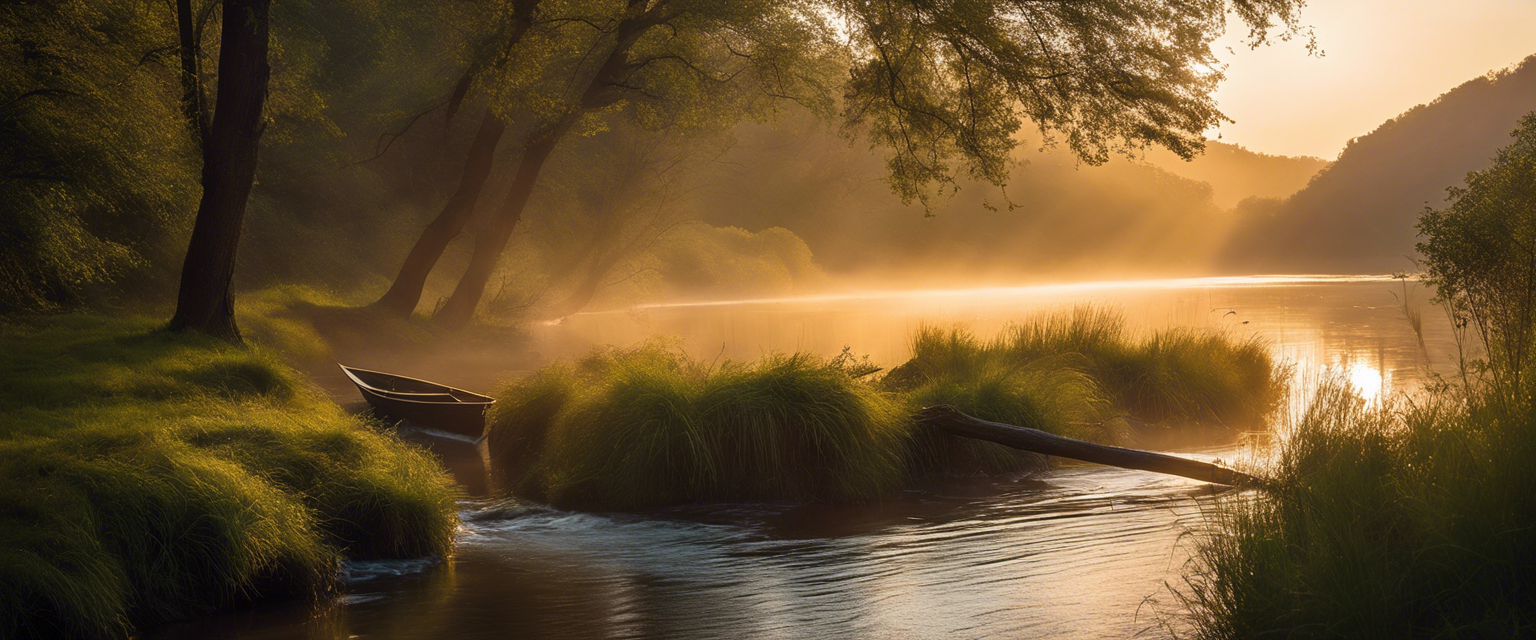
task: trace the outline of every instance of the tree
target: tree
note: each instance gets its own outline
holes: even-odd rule
[[[698,118],[735,119],[772,108],[718,109],[718,114],[702,115],[717,99],[746,96],[793,100],[831,115],[837,78],[843,77],[841,115],[849,134],[867,134],[873,145],[889,149],[889,184],[904,200],[928,202],[932,196],[955,190],[960,173],[1001,185],[1006,178],[1009,154],[1025,121],[1034,122],[1050,146],[1061,139],[1084,163],[1101,164],[1114,152],[1132,153],[1155,143],[1188,158],[1203,148],[1203,132],[1224,118],[1209,95],[1221,78],[1209,44],[1225,31],[1229,9],[1248,27],[1255,47],[1276,32],[1284,38],[1297,34],[1300,0],[1087,0],[1080,2],[877,0],[726,1],[632,0],[605,13],[608,3],[564,3],[543,20],[548,25],[584,24],[598,31],[573,62],[549,62],[551,46],[538,57],[549,68],[569,69],[562,87],[570,87],[525,138],[509,194],[478,238],[468,269],[436,318],[449,326],[467,323],[535,186],[542,164],[586,113],[623,109],[658,127]]]
[[[221,37],[215,110],[203,150],[202,196],[183,267],[176,310],[169,327],[175,331],[192,330],[239,343],[240,336],[234,317],[231,285],[240,234],[248,197],[254,181],[260,137],[264,128],[263,112],[270,72],[268,61],[269,0],[223,0]]]
[[[372,307],[391,315],[409,316],[418,304],[428,276],[453,239],[457,237],[471,218],[486,183],[491,175],[497,148],[507,125],[493,107],[486,110],[476,135],[468,151],[459,185],[439,214],[423,231],[407,256],[391,286]],[[496,59],[506,57],[534,24],[540,0],[514,0],[507,27],[482,49],[456,86],[449,103],[449,119],[463,101],[482,67],[495,64],[506,64]]]
[[[180,77],[183,90],[182,103],[183,113],[193,131],[200,149],[208,138],[210,125],[201,75],[201,55],[202,31],[216,3],[209,2],[198,12],[194,13],[191,0],[176,0]]]
[[[544,165],[559,143],[588,116],[615,109],[652,128],[699,128],[731,123],[762,105],[757,98],[770,97],[820,101],[826,111],[831,103],[822,73],[832,50],[815,44],[828,41],[830,30],[816,17],[802,12],[807,6],[769,2],[708,3],[683,0],[629,0],[611,13],[555,15],[545,19],[551,29],[538,41],[555,44],[540,52],[556,87],[570,87],[554,97],[539,124],[530,128],[506,197],[477,241],[467,270],[434,319],[449,327],[463,325],[472,317],[510,237],[520,221]],[[589,26],[594,32],[584,39],[566,36],[571,24]],[[549,52],[562,50],[575,54],[550,60]]]
[[[1426,208],[1417,227],[1424,240],[1417,245],[1430,282],[1436,287],[1438,299],[1452,312],[1456,324],[1470,323],[1487,349],[1488,365],[1495,391],[1504,401],[1529,401],[1531,381],[1523,375],[1536,351],[1536,112],[1522,117],[1511,144],[1497,152],[1492,167],[1468,173],[1464,186],[1449,188],[1449,204],[1443,209]]]

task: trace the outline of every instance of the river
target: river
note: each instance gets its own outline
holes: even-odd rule
[[[639,514],[586,514],[488,496],[465,498],[457,553],[451,560],[360,563],[347,567],[345,595],[320,613],[303,606],[264,607],[163,629],[154,636],[162,638],[830,638],[1165,638],[1183,627],[1182,611],[1169,586],[1177,587],[1208,510],[1224,491],[1192,480],[1101,467],[1065,466],[1031,476],[949,482],[912,488],[873,506],[705,505]],[[1452,372],[1458,353],[1450,324],[1419,285],[1378,277],[1254,277],[1112,282],[1003,288],[845,293],[782,299],[660,305],[580,315],[532,329],[531,344],[540,360],[579,354],[598,344],[631,344],[655,335],[686,336],[681,346],[699,358],[751,359],[774,351],[851,352],[888,367],[905,360],[912,330],[922,325],[965,326],[984,337],[1028,316],[1090,304],[1120,309],[1134,333],[1172,327],[1196,327],[1261,337],[1297,371],[1292,411],[1322,376],[1339,376],[1372,400],[1421,386],[1431,371]],[[1194,457],[1230,459],[1255,453],[1240,443],[1203,443],[1181,450]],[[1415,333],[1404,312],[1403,300],[1422,314],[1422,333]]]

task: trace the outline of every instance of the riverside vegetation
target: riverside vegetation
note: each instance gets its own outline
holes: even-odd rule
[[[1464,346],[1458,372],[1417,396],[1370,405],[1340,384],[1325,384],[1279,446],[1272,490],[1256,499],[1239,499],[1216,512],[1216,529],[1203,545],[1181,595],[1190,608],[1199,637],[1207,638],[1312,637],[1328,638],[1523,637],[1536,634],[1536,413],[1530,348],[1536,335],[1536,266],[1530,250],[1536,239],[1536,113],[1524,117],[1511,145],[1499,151],[1491,168],[1469,174],[1464,187],[1452,189],[1447,208],[1426,211],[1419,226],[1426,271]]]
[[[710,364],[688,358],[664,343],[601,350],[575,362],[555,364],[505,388],[486,429],[491,459],[513,492],[564,507],[629,509],[708,500],[849,500],[873,497],[920,476],[941,473],[999,473],[1040,468],[1041,458],[997,445],[918,430],[912,419],[917,408],[945,403],[982,418],[1100,441],[1123,441],[1172,424],[1207,423],[1230,429],[1259,428],[1282,396],[1286,375],[1259,342],[1184,331],[1161,332],[1139,341],[1129,336],[1119,315],[1085,308],[1019,325],[988,342],[962,330],[921,329],[913,339],[913,360],[874,380],[867,366],[845,357],[827,360],[804,354],[768,356],[755,363]]]
[[[346,413],[268,351],[232,346],[207,336],[163,332],[153,320],[56,316],[9,320],[0,337],[0,481],[0,637],[121,637],[141,627],[277,597],[321,597],[335,590],[340,559],[439,556],[449,553],[456,522],[455,489],[432,457]]]

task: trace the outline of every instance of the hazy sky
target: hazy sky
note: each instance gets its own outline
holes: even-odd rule
[[[1302,42],[1276,43],[1252,51],[1240,44],[1237,32],[1219,42],[1218,54],[1228,63],[1227,80],[1215,94],[1223,111],[1235,121],[1219,129],[1222,140],[1267,153],[1335,158],[1350,138],[1368,133],[1385,120],[1481,74],[1512,65],[1536,52],[1536,0],[1311,0],[1303,12],[1303,22],[1314,27],[1322,57],[1308,57]]]

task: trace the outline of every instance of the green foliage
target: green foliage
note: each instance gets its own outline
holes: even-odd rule
[[[106,321],[86,316],[49,317],[49,326],[13,325],[0,334],[0,349],[8,354],[0,371],[0,635],[7,637],[117,637],[143,625],[211,612],[261,599],[328,593],[334,586],[340,558],[411,557],[448,553],[456,523],[452,486],[430,456],[356,421],[268,353],[231,348],[214,340],[159,331],[147,320]]]
[[[1421,398],[1409,406],[1368,406],[1342,380],[1323,385],[1300,422],[1283,435],[1273,473],[1277,484],[1262,496],[1237,496],[1215,513],[1216,531],[1203,543],[1183,594],[1202,638],[1310,637],[1345,638],[1464,637],[1521,637],[1536,629],[1535,575],[1536,487],[1536,438],[1529,412],[1513,416],[1478,397],[1467,398],[1450,392]]]
[[[1530,382],[1521,376],[1530,367],[1536,345],[1536,259],[1536,112],[1523,117],[1510,145],[1499,150],[1490,168],[1468,173],[1464,187],[1450,189],[1449,204],[1443,210],[1426,209],[1418,226],[1424,241],[1418,245],[1429,280],[1437,289],[1437,300],[1448,307],[1459,327],[1470,322],[1488,353],[1489,367],[1495,391],[1509,400],[1527,401],[1531,397]]]
[[[914,341],[913,360],[888,376],[887,383],[895,388],[920,389],[925,385],[972,387],[981,380],[998,381],[1012,375],[1056,380],[1055,385],[1082,388],[1082,398],[1104,397],[1114,409],[1142,425],[1201,424],[1234,430],[1262,428],[1284,394],[1286,374],[1259,339],[1237,341],[1223,335],[1181,329],[1155,333],[1145,340],[1133,340],[1126,333],[1122,316],[1109,311],[1082,306],[1068,313],[1050,315],[1011,327],[995,340],[984,343],[963,330],[943,331],[929,326],[920,330]],[[1104,411],[1083,410],[1062,414],[1073,416],[1080,434],[1091,425],[1106,425]],[[1043,388],[1039,382],[1024,385],[1029,388]],[[1047,430],[1069,433],[1065,426]]]
[[[1339,381],[1324,385],[1303,418],[1281,440],[1273,475],[1278,482],[1264,497],[1225,504],[1181,595],[1192,608],[1200,637],[1246,638],[1264,635],[1324,637],[1523,637],[1536,630],[1536,492],[1536,409],[1529,400],[1530,348],[1536,316],[1530,294],[1536,283],[1536,189],[1536,115],[1529,115],[1489,169],[1469,173],[1465,187],[1452,189],[1448,207],[1426,211],[1420,224],[1424,265],[1461,338],[1471,327],[1489,350],[1488,361],[1464,363],[1459,382],[1437,386],[1400,405],[1369,406]]]
[[[193,136],[178,111],[179,88],[145,55],[174,39],[174,13],[159,5],[136,3],[70,2],[6,3],[0,11],[0,127],[0,246],[0,311],[47,308],[76,303],[89,294],[105,294],[105,287],[150,279],[164,282],[175,259],[170,242],[185,229],[197,182]]]
[[[1236,367],[1231,361],[1198,359],[1221,351],[1221,339],[1165,338],[1134,347],[1124,344],[1117,316],[1083,311],[1077,316],[1044,320],[985,344],[963,331],[920,330],[914,339],[914,358],[876,383],[866,382],[851,357],[823,360],[802,354],[769,356],[757,362],[708,365],[688,359],[660,343],[624,350],[601,350],[578,362],[555,364],[506,387],[492,411],[487,431],[489,452],[503,484],[519,495],[577,508],[631,508],[702,501],[853,500],[870,498],[917,478],[939,474],[992,474],[1040,469],[1042,458],[1004,447],[920,429],[911,416],[926,405],[949,404],[978,417],[1091,440],[1117,441],[1125,435],[1112,400],[1091,369],[1079,365],[1084,353],[1111,343],[1126,351],[1141,348],[1142,358],[1178,372],[1161,384],[1178,389],[1193,404],[1176,405],[1177,412],[1239,404],[1276,392],[1278,374],[1260,349],[1262,377],[1244,377],[1241,372],[1200,372],[1200,367]],[[1204,376],[1263,388],[1234,390],[1224,385],[1196,384]],[[1243,399],[1225,402],[1199,393],[1244,393]],[[1227,344],[1225,350],[1245,353],[1246,346]],[[1028,349],[1056,351],[1038,356]]]
[[[1222,78],[1210,44],[1226,31],[1229,6],[1250,29],[1255,46],[1278,26],[1282,38],[1298,33],[1298,1],[1225,2],[1142,0],[1106,2],[1022,3],[998,0],[958,3],[852,1],[832,4],[846,28],[854,57],[843,106],[845,120],[856,129],[867,127],[876,143],[890,150],[890,182],[903,201],[929,201],[932,187],[955,187],[959,172],[1000,185],[1006,178],[1010,154],[1025,120],[1033,121],[1050,145],[1059,136],[1077,157],[1091,165],[1106,162],[1111,153],[1158,144],[1188,159],[1203,148],[1204,132],[1224,119],[1210,94]]]
[[[775,356],[751,365],[729,363],[711,368],[683,358],[661,345],[653,344],[626,351],[600,351],[574,365],[556,365],[508,388],[496,406],[487,432],[493,459],[507,462],[517,489],[561,505],[595,508],[624,508],[712,500],[846,500],[873,497],[900,481],[907,433],[907,414],[895,400],[849,377],[844,370],[809,356]]]

